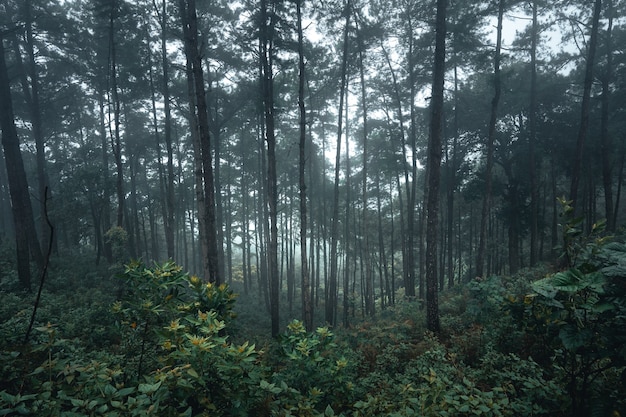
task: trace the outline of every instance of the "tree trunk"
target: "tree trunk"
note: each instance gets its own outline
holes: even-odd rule
[[[576,151],[572,173],[570,192],[571,207],[574,209],[575,216],[578,211],[578,195],[583,157],[584,144],[587,134],[589,122],[591,91],[593,80],[593,68],[595,60],[599,27],[599,23],[602,6],[602,0],[595,0],[591,32],[589,41],[588,54],[586,61],[586,65],[581,108],[581,115],[576,147]]]
[[[408,51],[409,85],[411,102],[410,107],[410,142],[412,166],[412,174],[410,186],[407,180],[406,186],[407,188],[407,223],[405,236],[407,240],[406,245],[406,256],[404,276],[405,286],[405,296],[411,300],[415,298],[416,273],[415,268],[415,227],[417,179],[417,127],[415,103],[417,92],[414,66],[415,62],[413,47],[414,43],[413,24],[410,18],[410,9],[406,13],[409,17],[408,26],[409,51]],[[420,285],[420,300],[423,293],[423,286]],[[420,235],[420,249],[423,241]],[[424,252],[420,251],[420,255]]]
[[[185,52],[190,54],[188,58],[192,65],[193,83],[195,94],[195,119],[198,124],[197,130],[199,135],[202,165],[203,192],[205,201],[204,208],[204,222],[207,256],[203,261],[206,280],[218,285],[222,283],[222,279],[219,275],[218,258],[218,245],[216,228],[214,183],[211,150],[211,140],[209,126],[201,56],[199,51],[196,7],[195,0],[187,0],[187,5],[184,4],[184,0],[180,0],[183,17],[183,26],[186,32],[185,43],[186,43]]]
[[[367,96],[365,81],[365,74],[364,63],[365,47],[357,20],[355,15],[356,30],[358,46],[359,71],[360,77],[363,125],[362,178],[362,188],[361,192],[362,196],[361,233],[363,245],[362,252],[362,256],[364,267],[365,279],[366,288],[365,293],[365,313],[369,315],[375,315],[374,281],[373,277],[372,264],[370,257],[369,227],[367,182],[368,168],[368,119]]]
[[[172,137],[172,120],[170,104],[169,79],[169,65],[167,57],[167,23],[168,19],[166,7],[167,1],[163,0],[161,10],[161,52],[163,83],[163,97],[165,121],[164,128],[164,134],[167,156],[167,174],[165,186],[166,196],[166,216],[164,219],[165,237],[167,249],[167,256],[171,259],[175,259],[175,241],[174,237],[175,225],[174,211],[175,207],[173,154]]]
[[[605,216],[607,223],[607,230],[611,231],[615,230],[613,210],[613,191],[611,161],[611,139],[609,133],[609,123],[610,85],[612,78],[613,53],[612,49],[613,5],[613,0],[609,0],[608,7],[608,25],[606,35],[607,60],[605,73],[602,78],[601,115],[601,132],[600,136],[601,142],[602,177],[603,181],[605,211]]]
[[[111,82],[110,88],[112,97],[109,106],[113,105],[113,116],[114,124],[110,133],[111,146],[116,166],[116,190],[118,202],[117,219],[116,226],[123,228],[124,224],[125,196],[123,184],[123,168],[120,133],[120,102],[117,83],[117,73],[115,33],[115,20],[117,13],[117,1],[112,1],[109,17],[109,74]]]
[[[265,139],[267,146],[267,190],[270,226],[268,256],[269,271],[271,331],[272,337],[277,337],[279,333],[279,282],[278,259],[278,199],[276,157],[276,144],[274,112],[274,78],[273,71],[274,49],[274,35],[275,13],[268,13],[268,0],[261,0],[261,23],[260,32],[261,42],[262,96],[264,105],[265,125]]]
[[[303,0],[296,0],[297,14],[298,50],[299,79],[298,90],[299,124],[300,129],[299,148],[299,186],[300,208],[300,235],[301,281],[302,313],[303,321],[308,332],[313,330],[313,321],[310,290],[310,281],[308,265],[307,236],[307,199],[305,175],[306,159],[306,111],[304,98],[305,78],[305,68],[302,23],[302,6]]]
[[[440,167],[442,155],[443,120],[444,92],[445,66],[446,11],[446,0],[437,0],[436,29],[436,36],[431,107],[430,134],[428,148],[428,166],[427,230],[426,235],[427,243],[426,266],[426,292],[427,314],[427,327],[430,331],[438,333],[440,329],[438,305],[437,276],[437,248],[439,200]]]
[[[535,266],[538,260],[538,248],[539,232],[538,228],[539,192],[537,181],[536,152],[537,120],[537,60],[536,56],[537,50],[538,32],[537,9],[537,0],[533,0],[532,5],[531,52],[531,74],[530,97],[529,120],[529,133],[528,137],[529,145],[529,177],[531,198],[530,201],[530,267]]]
[[[484,275],[484,268],[487,239],[487,226],[490,210],[492,194],[492,173],[494,157],[494,145],[496,129],[498,106],[501,94],[500,66],[502,37],[502,25],[504,10],[504,0],[499,0],[498,12],[497,37],[496,48],[494,62],[494,88],[495,92],[492,100],[486,151],[487,155],[486,161],[485,184],[481,216],[481,221],[479,239],[479,245],[476,264],[476,276],[481,277]]]
[[[330,273],[326,300],[325,317],[325,321],[332,326],[336,323],[335,310],[335,295],[337,291],[338,261],[338,234],[339,212],[339,192],[340,172],[341,150],[341,138],[343,126],[343,119],[344,97],[346,86],[347,71],[348,49],[348,34],[351,9],[351,2],[348,0],[345,11],[346,21],[345,19],[343,54],[342,58],[338,117],[335,168],[333,200],[333,209],[331,229],[331,250],[330,254],[331,258]],[[347,305],[348,303],[348,287],[344,285],[344,327],[348,325]]]
[[[32,0],[26,0],[24,4],[27,41],[26,45],[28,56],[28,71],[31,81],[29,99],[29,105],[30,109],[33,134],[35,141],[39,208],[40,214],[41,247],[46,247],[49,240],[49,230],[44,213],[44,207],[46,199],[45,191],[48,187],[46,173],[45,145],[42,127],[39,91],[39,73],[35,58],[34,37],[33,35]],[[43,263],[38,266],[42,267]]]
[[[29,195],[29,190],[17,132],[15,125],[9,78],[5,59],[4,40],[0,35],[0,126],[2,130],[2,142],[4,153],[14,222],[16,243],[18,278],[21,286],[30,292],[31,279],[29,247],[31,251],[36,246],[40,248],[36,234],[32,207]],[[30,242],[34,238],[36,242]]]

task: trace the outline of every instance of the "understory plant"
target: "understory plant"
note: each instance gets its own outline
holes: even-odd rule
[[[533,291],[525,298],[527,323],[532,323],[532,331],[541,335],[553,351],[553,370],[568,391],[571,405],[570,411],[572,416],[602,415],[626,415],[626,244],[604,232],[604,222],[592,225],[591,233],[583,233],[581,218],[571,218],[572,209],[568,202],[563,201],[565,216],[570,219],[563,227],[566,265],[565,269],[533,283]]]

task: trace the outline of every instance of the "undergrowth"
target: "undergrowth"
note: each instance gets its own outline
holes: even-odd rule
[[[67,416],[526,416],[626,415],[626,322],[626,245],[617,239],[571,237],[578,250],[575,263],[558,272],[537,268],[509,277],[493,277],[473,281],[441,294],[442,332],[437,336],[426,331],[424,314],[417,303],[401,300],[375,318],[355,320],[349,329],[322,327],[308,334],[299,320],[284,324],[285,332],[276,340],[255,337],[263,321],[244,322],[245,317],[264,316],[258,305],[243,303],[236,309],[237,297],[228,286],[207,284],[172,262],[150,265],[131,261],[117,278],[111,278],[109,269],[90,270],[79,263],[58,264],[41,302],[35,334],[27,345],[21,344],[32,304],[32,295],[3,291],[0,309],[0,415]]]

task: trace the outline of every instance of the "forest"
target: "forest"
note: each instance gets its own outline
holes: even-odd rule
[[[615,0],[0,0],[0,416],[557,416],[626,416],[626,214],[622,192],[626,152],[626,1]]]

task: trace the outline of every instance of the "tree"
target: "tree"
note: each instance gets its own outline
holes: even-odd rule
[[[163,0],[160,12],[161,38],[161,58],[163,82],[162,90],[165,120],[164,123],[164,134],[167,156],[167,172],[165,184],[165,190],[166,198],[164,223],[168,258],[173,259],[175,255],[175,223],[174,214],[175,208],[174,195],[174,168],[172,138],[172,115],[170,102],[169,73],[169,64],[167,54],[167,28],[168,22],[167,1]],[[158,12],[158,8],[155,2],[155,7]]]
[[[613,212],[613,187],[611,163],[610,157],[611,151],[611,140],[609,130],[609,119],[611,91],[610,86],[613,76],[613,42],[612,37],[614,14],[614,7],[613,0],[608,0],[608,26],[606,32],[605,49],[606,47],[606,67],[604,73],[601,78],[602,89],[601,102],[601,129],[600,133],[602,174],[605,205],[605,216],[607,223],[607,229],[611,231],[615,230],[615,220]]]
[[[427,176],[428,180],[427,199],[427,221],[426,242],[427,246],[426,263],[426,282],[427,326],[430,331],[438,333],[440,329],[438,305],[437,253],[438,235],[439,197],[440,169],[442,154],[443,120],[444,94],[445,66],[446,14],[447,0],[437,0],[435,47],[431,107],[430,133],[428,147]]]
[[[9,77],[5,58],[4,35],[0,32],[0,126],[2,130],[2,142],[4,153],[14,222],[16,243],[18,276],[20,285],[29,292],[31,288],[30,253],[36,253],[40,248],[35,229],[33,213],[24,164],[21,153],[19,140],[15,124]]]
[[[587,53],[581,107],[580,120],[572,171],[570,191],[569,197],[572,202],[573,212],[576,213],[580,208],[580,204],[578,198],[579,185],[584,155],[583,156],[584,144],[589,126],[589,122],[591,101],[591,90],[593,82],[593,71],[598,40],[599,24],[602,7],[602,0],[595,0],[594,4],[592,22]]]
[[[341,155],[341,141],[343,125],[344,98],[346,87],[348,54],[349,46],[349,26],[351,11],[351,0],[348,0],[344,10],[345,16],[345,21],[342,58],[341,66],[340,81],[339,104],[337,130],[337,140],[334,178],[333,205],[331,231],[331,245],[330,254],[331,258],[330,273],[328,280],[329,284],[326,297],[325,319],[328,324],[333,325],[336,323],[335,309],[336,299],[338,267],[338,250],[339,198],[340,167]],[[344,285],[344,326],[348,326],[347,297],[348,285]]]
[[[486,157],[485,188],[483,196],[479,242],[476,265],[476,276],[482,277],[484,265],[487,240],[486,231],[492,196],[492,173],[494,157],[494,143],[495,139],[498,107],[501,94],[500,63],[501,57],[502,35],[502,24],[504,12],[504,0],[499,0],[498,7],[497,34],[496,47],[494,61],[494,95],[491,104],[491,108],[486,149]]]
[[[310,290],[310,280],[308,264],[307,239],[307,197],[305,176],[306,160],[306,140],[307,136],[306,125],[306,114],[304,88],[305,90],[305,67],[302,22],[302,6],[303,0],[296,0],[297,16],[298,58],[298,66],[299,70],[298,85],[299,125],[300,129],[299,148],[299,169],[300,213],[300,231],[301,277],[303,321],[308,332],[313,331],[313,320]]]
[[[218,245],[216,228],[215,205],[215,194],[213,178],[211,147],[211,139],[209,126],[201,55],[199,49],[196,4],[194,0],[180,0],[179,4],[185,37],[185,50],[188,60],[191,65],[191,76],[192,74],[195,107],[193,120],[197,121],[197,126],[191,127],[198,132],[200,145],[201,165],[203,176],[202,190],[205,204],[203,213],[204,221],[204,237],[207,249],[206,259],[203,260],[205,277],[208,281],[220,285],[223,278],[219,276],[218,259]]]
[[[272,327],[272,337],[277,337],[279,333],[279,288],[278,253],[278,194],[276,160],[275,113],[274,102],[274,82],[273,65],[275,52],[274,47],[274,32],[276,21],[276,0],[261,0],[260,8],[260,28],[259,32],[261,52],[261,79],[262,97],[264,106],[265,140],[267,147],[267,199],[270,223],[269,232],[269,247],[268,253],[270,294],[270,311]]]

